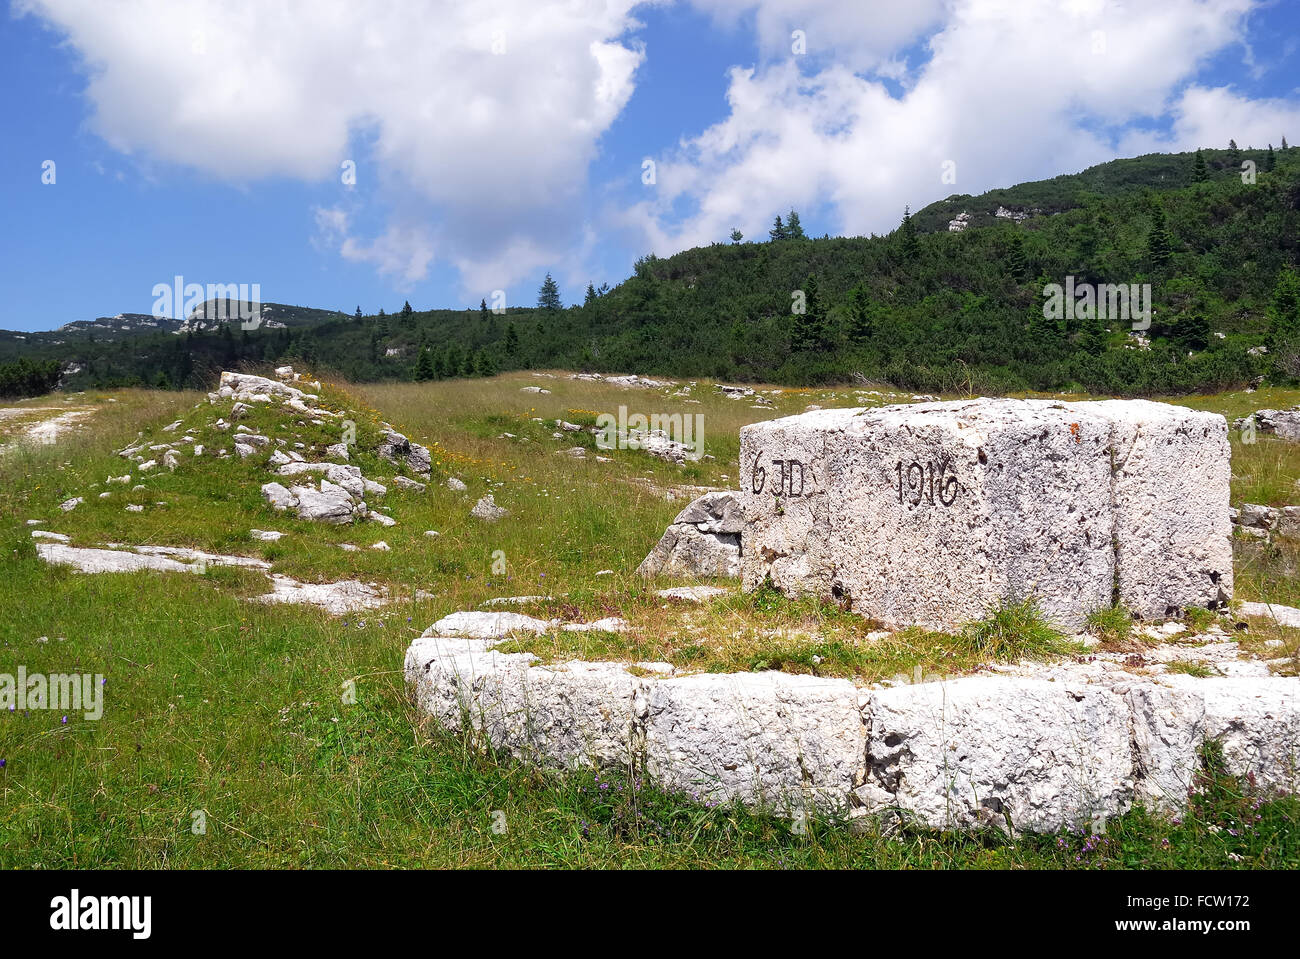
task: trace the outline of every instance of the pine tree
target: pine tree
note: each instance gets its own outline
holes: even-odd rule
[[[401,312],[400,324],[404,327],[409,328],[413,323],[413,309],[407,300]]]
[[[743,235],[738,228],[733,228],[730,234],[730,238],[733,243],[736,244],[740,243],[743,239]]]
[[[791,339],[791,349],[796,352],[824,349],[828,344],[828,336],[825,311],[820,299],[815,276],[810,274],[804,285],[804,313],[795,313]]]
[[[597,293],[593,284],[589,282],[584,299],[584,306],[592,304],[597,299]]]
[[[1270,343],[1277,343],[1300,335],[1300,272],[1289,266],[1280,273],[1271,298],[1269,310],[1270,326],[1269,337]]]
[[[1234,167],[1239,165],[1240,161],[1240,151],[1235,139],[1230,139],[1228,148],[1229,160]]]
[[[485,322],[489,321],[491,315],[486,303],[485,297],[480,302],[480,318]]]
[[[773,228],[769,230],[769,236],[772,241],[783,240],[787,238],[787,230],[780,215],[776,215]]]
[[[539,309],[551,311],[563,310],[563,306],[558,286],[548,271],[539,291],[537,304]]]
[[[1021,236],[1017,234],[1012,237],[1008,253],[1007,262],[1008,274],[1017,283],[1023,283],[1029,276],[1029,268]]]
[[[905,260],[914,260],[919,253],[919,241],[915,231],[915,227],[910,218],[910,208],[905,205],[905,213],[900,228],[902,247],[902,253]]]
[[[856,342],[864,342],[871,338],[875,331],[871,306],[867,292],[860,284],[850,291],[848,300],[849,314],[849,321],[848,332],[850,339]]]
[[[801,225],[798,213],[793,208],[789,212],[786,227],[786,238],[793,239],[804,239],[806,237]]]
[[[1208,346],[1210,335],[1209,323],[1203,314],[1196,313],[1180,318],[1174,326],[1173,338],[1184,349],[1190,351],[1202,351]]]
[[[1280,147],[1282,152],[1286,152],[1289,148],[1286,137],[1284,135],[1281,140],[1281,145]]]
[[[359,321],[363,318],[361,307],[358,305],[355,312],[355,319]]]
[[[1203,183],[1208,181],[1208,172],[1202,150],[1198,149],[1195,154],[1193,169],[1193,181],[1197,183]]]
[[[413,370],[413,379],[418,382],[424,382],[434,379],[436,374],[432,355],[430,349],[426,346],[422,346],[419,352],[416,364]]]
[[[1271,172],[1275,169],[1276,161],[1273,147],[1271,143],[1268,146],[1263,168],[1265,172]]]
[[[1147,256],[1153,266],[1159,269],[1167,265],[1171,257],[1173,246],[1173,239],[1166,225],[1165,215],[1161,207],[1157,206],[1152,214],[1152,224],[1147,240]]]
[[[507,326],[504,339],[504,350],[507,355],[512,357],[516,355],[519,349],[520,343],[518,333],[512,321]]]

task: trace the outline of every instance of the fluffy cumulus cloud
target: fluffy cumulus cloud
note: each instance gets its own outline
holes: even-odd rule
[[[561,214],[585,188],[587,170],[600,138],[630,97],[643,52],[627,37],[633,0],[429,0],[416,3],[358,3],[351,0],[186,0],[17,0],[16,10],[40,16],[61,32],[86,62],[93,129],[115,147],[239,182],[281,176],[320,182],[340,179],[342,161],[357,162],[358,194],[378,195],[390,212],[387,229],[371,239],[353,236],[344,208],[325,211],[321,239],[332,240],[341,254],[407,281],[419,280],[436,257],[471,268],[475,285],[502,286],[581,242],[582,224]]]
[[[85,61],[93,128],[115,147],[240,183],[274,177],[337,183],[341,161],[356,160],[358,185],[316,213],[317,242],[347,260],[369,264],[401,285],[417,284],[438,263],[458,269],[464,291],[476,299],[546,269],[586,280],[582,267],[608,253],[611,235],[620,235],[629,253],[672,251],[725,238],[733,226],[762,237],[773,214],[793,206],[848,234],[882,232],[895,226],[904,206],[1085,167],[1117,155],[1237,141],[1258,146],[1300,127],[1296,100],[1252,100],[1231,88],[1197,81],[1207,60],[1237,46],[1248,73],[1247,17],[1267,0],[912,0],[906,3],[855,0],[427,0],[417,3],[358,3],[353,0],[117,0],[16,0],[16,9],[42,17],[62,33]],[[690,131],[656,158],[656,185],[628,199],[621,185],[590,182],[591,162],[632,94],[643,58],[660,56],[671,70],[671,39],[644,50],[637,38],[636,10],[671,2],[691,5],[724,31],[752,31],[756,56],[731,70],[718,123]],[[585,201],[591,195],[612,197],[607,208]]]
[[[806,58],[790,54],[749,68],[731,70],[727,117],[659,159],[655,196],[616,214],[645,247],[661,253],[723,239],[734,225],[750,236],[762,236],[774,214],[787,208],[824,209],[834,228],[849,234],[887,231],[897,224],[906,202],[915,206],[952,193],[969,193],[1088,166],[1145,145],[1148,150],[1258,138],[1295,112],[1295,104],[1250,101],[1225,90],[1183,89],[1210,55],[1241,42],[1252,0],[1170,0],[1156,5],[1103,0],[950,0],[938,14],[921,4],[912,16],[891,16],[894,5],[880,6],[882,34],[903,45],[922,34],[918,64],[890,76],[902,82],[901,93],[882,80],[900,62],[887,45],[872,47],[860,23],[877,23],[857,5],[774,0],[758,5],[757,23],[774,45],[800,22],[814,23]],[[1128,124],[1159,125],[1172,120],[1169,133],[1128,134]],[[694,0],[712,10],[745,8],[743,0]],[[817,59],[817,37],[840,52]]]

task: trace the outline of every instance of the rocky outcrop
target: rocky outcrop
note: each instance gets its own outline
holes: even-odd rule
[[[492,494],[488,494],[478,500],[470,512],[476,518],[488,522],[495,522],[509,515],[509,511],[505,508],[496,505]]]
[[[376,451],[378,455],[394,463],[403,465],[426,480],[431,469],[432,463],[430,451],[420,444],[411,442],[405,435],[389,429]]]
[[[707,492],[682,510],[638,568],[638,575],[649,577],[661,575],[695,577],[739,577],[741,569],[741,535],[743,520],[739,498],[734,492]]]
[[[272,507],[278,510],[294,510],[301,519],[337,524],[347,523],[357,519],[366,517],[369,511],[364,501],[360,500],[345,488],[323,478],[318,485],[294,485],[287,488],[276,481],[262,485],[263,496]]]
[[[1300,440],[1300,406],[1281,410],[1265,409],[1257,411],[1249,416],[1236,420],[1233,425],[1238,431],[1248,431],[1252,428],[1258,432],[1272,434],[1287,440]]]

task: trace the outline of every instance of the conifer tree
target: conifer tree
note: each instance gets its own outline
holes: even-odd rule
[[[906,260],[914,260],[919,253],[919,241],[916,234],[915,227],[910,218],[910,208],[905,206],[905,213],[900,228],[903,255]]]
[[[563,306],[558,286],[552,275],[548,272],[539,290],[537,304],[539,309],[554,311],[562,310]]]
[[[1152,265],[1159,269],[1167,265],[1172,254],[1173,242],[1172,236],[1167,228],[1165,216],[1163,209],[1157,206],[1153,212],[1151,228],[1147,240],[1147,255]]]

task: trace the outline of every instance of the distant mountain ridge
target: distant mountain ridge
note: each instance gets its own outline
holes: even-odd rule
[[[378,311],[355,313],[264,303],[258,325],[218,321],[211,300],[181,322],[131,314],[72,324],[48,333],[0,332],[0,361],[60,362],[64,388],[133,383],[200,386],[235,365],[292,362],[358,381],[481,375],[502,369],[559,368],[808,385],[870,379],[917,391],[1083,390],[1128,395],[1224,388],[1271,375],[1300,376],[1300,303],[1293,291],[1300,259],[1300,150],[1213,150],[1116,160],[1073,174],[937,201],[917,211],[886,236],[811,238],[799,235],[715,243],[663,257],[646,254],[616,287],[590,285],[583,303],[563,308],[524,307]],[[1067,282],[1071,289],[1096,284],[1150,285],[1154,320],[1137,335],[1128,322],[1071,313],[1066,320],[1043,315],[1044,291]],[[1243,182],[1241,164],[1255,164],[1255,181]]]

